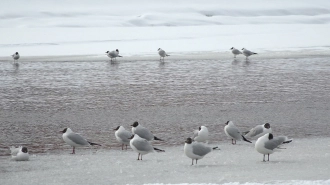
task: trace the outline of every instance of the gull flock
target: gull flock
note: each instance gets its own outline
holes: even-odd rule
[[[242,54],[247,57],[246,58],[247,60],[249,56],[257,54],[257,53],[251,51],[246,49],[247,48],[242,48],[242,52],[239,50],[233,47],[230,49],[235,58],[237,57],[235,56]],[[109,57],[111,62],[116,61],[117,57],[124,57],[120,55],[119,54],[119,49],[115,49],[117,50],[110,51],[106,51],[105,54]],[[160,61],[163,62],[165,61],[165,57],[171,56],[170,55],[166,53],[166,51],[160,48],[158,50],[158,53],[160,57]],[[11,55],[14,60],[14,64],[18,65],[18,60],[20,57],[19,53],[17,52],[16,52],[12,55]]]
[[[225,134],[232,140],[231,144],[236,146],[236,141],[244,141],[249,143],[253,143],[248,139],[258,139],[255,143],[255,150],[263,155],[263,161],[265,162],[266,154],[268,157],[269,162],[269,156],[275,152],[282,150],[281,145],[289,143],[293,141],[285,136],[273,136],[269,122],[262,125],[258,125],[248,131],[242,132],[234,125],[233,121],[228,121],[225,123],[224,130]],[[121,145],[123,150],[130,146],[138,155],[137,160],[142,160],[142,156],[154,152],[165,152],[165,150],[157,148],[152,145],[153,140],[163,141],[163,140],[155,136],[148,128],[144,127],[136,121],[130,126],[132,127],[131,132],[125,129],[124,126],[119,126],[114,129],[116,139]],[[208,144],[209,136],[209,132],[206,126],[200,126],[197,130],[193,131],[192,137],[188,137],[184,142],[185,142],[183,150],[185,155],[192,160],[191,165],[197,164],[197,161],[205,157],[209,153],[215,150],[220,150],[217,146],[213,147]],[[75,147],[95,146],[93,145],[102,146],[101,144],[94,143],[87,140],[79,134],[74,132],[70,128],[66,128],[61,131],[63,140],[66,144],[70,145],[73,149],[71,154],[75,154]],[[25,161],[29,160],[28,148],[21,146],[17,148],[13,147],[10,148],[12,157],[12,160],[19,161]]]

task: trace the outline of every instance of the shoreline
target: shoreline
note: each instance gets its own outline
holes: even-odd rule
[[[235,145],[231,145],[230,141],[210,144],[210,146],[219,146],[220,150],[216,150],[208,154],[195,165],[191,166],[191,160],[183,154],[183,146],[162,147],[166,153],[154,153],[143,156],[143,161],[136,161],[137,153],[130,149],[122,151],[120,146],[110,150],[98,149],[96,146],[86,150],[77,149],[75,155],[68,154],[72,148],[59,152],[44,154],[30,154],[30,161],[24,162],[19,162],[11,161],[9,157],[0,157],[2,165],[0,176],[4,184],[15,184],[19,182],[23,184],[44,184],[44,180],[48,179],[50,174],[55,177],[51,182],[47,180],[47,184],[88,184],[92,183],[97,184],[151,184],[155,183],[168,184],[186,183],[203,184],[212,183],[216,184],[239,183],[247,183],[252,184],[256,183],[279,184],[298,184],[306,181],[308,182],[319,181],[318,184],[329,184],[328,167],[330,160],[328,149],[330,142],[330,138],[297,139],[293,138],[293,142],[284,146],[286,149],[280,152],[276,152],[270,156],[270,162],[262,162],[262,155],[255,151],[254,145],[240,141]]]
[[[286,59],[305,58],[326,57],[330,57],[330,53],[328,48],[323,47],[322,49],[318,48],[311,48],[301,49],[297,48],[290,50],[266,50],[268,49],[259,50],[257,55],[250,56],[248,60],[269,59]],[[238,55],[235,59],[230,50],[226,51],[217,51],[195,52],[169,52],[170,56],[165,58],[165,62],[173,60],[210,60],[227,59],[246,60],[245,55]],[[93,61],[97,62],[110,61],[110,59],[104,54],[92,54],[88,55],[70,55],[36,56],[22,56],[17,62],[27,62],[32,61],[37,62],[46,61],[44,62],[74,61]],[[145,53],[141,55],[136,54],[132,54],[125,56],[117,58],[117,61],[115,60],[112,62],[129,61],[137,61],[141,60],[146,61],[159,61],[159,56],[156,50],[154,53]],[[0,56],[0,62],[5,62],[14,60],[9,56]]]

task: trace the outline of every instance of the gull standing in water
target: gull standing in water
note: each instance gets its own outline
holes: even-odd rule
[[[157,140],[163,141],[163,140],[158,138],[151,133],[148,129],[142,126],[136,121],[131,125],[132,127],[132,133],[135,134],[139,135],[140,137],[145,139],[149,141],[154,140],[152,139]]]
[[[270,128],[270,124],[268,123],[266,123],[262,125],[257,125],[257,126],[248,131],[243,133],[246,138],[259,138],[261,136],[265,135],[267,133],[272,133],[272,129]]]
[[[234,55],[234,59],[235,58],[237,57],[235,56],[243,53],[237,49],[233,47],[232,46],[231,50]]]
[[[209,133],[207,127],[203,126],[201,126],[200,125],[199,130],[195,130],[194,133],[193,138],[191,138],[195,141],[200,142],[207,142],[207,141],[209,138]]]
[[[73,132],[70,128],[66,128],[62,131],[59,131],[64,134],[62,136],[64,141],[68,144],[73,147],[73,151],[72,154],[75,154],[75,147],[90,146],[96,145],[101,146],[100,144],[93,143],[88,141],[78,134]]]
[[[247,56],[246,57],[247,60],[249,56],[257,54],[257,53],[252,52],[244,48],[242,48],[243,52],[243,55]]]
[[[246,139],[241,133],[238,129],[233,123],[232,121],[228,121],[224,124],[226,125],[224,128],[225,134],[232,139],[232,144],[234,145],[236,144],[236,140],[240,140],[239,141],[243,140],[247,142],[252,143],[252,142]]]
[[[130,145],[130,139],[133,135],[132,133],[128,131],[122,126],[118,126],[115,130],[116,130],[115,135],[116,138],[118,142],[122,144],[122,151],[125,144],[126,146],[126,151],[127,149],[127,145]]]
[[[131,148],[138,153],[138,160],[142,160],[142,155],[145,155],[149,153],[157,151],[160,152],[164,152],[166,151],[156,148],[152,147],[152,145],[145,139],[140,137],[139,135],[135,134],[131,137],[130,144]],[[140,159],[140,155],[141,155],[141,159]]]
[[[12,157],[12,160],[19,161],[25,161],[29,160],[29,158],[28,149],[25,147],[23,147],[21,146],[17,148],[13,147],[10,148]]]
[[[14,53],[13,55],[11,55],[14,60],[14,63],[16,63],[20,57],[19,53],[18,52]]]
[[[111,62],[113,58],[116,60],[116,57],[123,57],[119,55],[119,50],[117,49],[114,51],[110,51],[112,52],[107,51],[106,54],[110,59],[111,57]]]
[[[215,147],[213,148],[208,146],[203,143],[197,142],[192,142],[194,141],[190,138],[187,138],[185,142],[184,148],[184,152],[186,156],[192,159],[192,164],[193,166],[193,161],[196,160],[196,165],[198,159],[202,159],[205,155],[209,153],[213,150],[217,149],[219,147]]]
[[[275,152],[276,151],[280,151],[277,149],[283,149],[285,148],[280,148],[281,145],[284,144],[292,142],[292,139],[287,139],[289,138],[285,136],[281,136],[275,137],[272,135],[274,134],[268,133],[263,136],[259,138],[258,139],[255,144],[255,148],[259,153],[263,154],[263,160],[265,163],[265,155],[268,155],[268,162],[269,160],[269,155]]]
[[[163,62],[164,60],[164,58],[167,56],[171,56],[167,54],[163,49],[159,48],[158,51],[159,56],[160,54],[160,62],[162,57],[163,57]]]

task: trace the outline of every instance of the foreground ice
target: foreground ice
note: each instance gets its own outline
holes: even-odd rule
[[[329,175],[330,151],[330,138],[312,138],[310,139],[297,139],[284,147],[288,148],[281,152],[270,155],[270,162],[262,162],[262,155],[256,152],[253,144],[239,142],[235,146],[230,144],[230,140],[219,143],[211,143],[210,146],[219,146],[221,150],[217,150],[212,152],[199,161],[197,165],[191,166],[191,160],[183,155],[183,146],[165,147],[157,146],[167,151],[164,153],[154,153],[143,156],[143,161],[137,161],[137,154],[130,149],[126,151],[122,151],[120,146],[108,150],[100,148],[82,149],[77,149],[76,155],[69,154],[70,148],[65,151],[57,151],[43,155],[36,154],[31,156],[30,161],[24,162],[11,161],[9,156],[0,157],[1,168],[0,178],[2,184],[197,184],[226,184],[230,185],[243,184],[247,185],[262,184],[330,184]]]

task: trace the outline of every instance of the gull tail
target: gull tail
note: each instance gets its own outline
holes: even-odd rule
[[[90,145],[95,146],[93,145],[101,146],[102,146],[102,145],[95,143],[94,143],[87,141]]]
[[[118,55],[118,57],[123,57],[119,55]]]
[[[154,148],[155,151],[160,152],[165,152],[165,150],[157,149],[159,148]]]
[[[218,146],[216,147],[211,148],[214,150],[221,150]]]
[[[171,56],[167,54],[166,54],[166,56]]]
[[[154,135],[154,140],[156,140],[163,141],[163,140],[158,138],[155,136]]]
[[[252,143],[252,142],[248,140],[242,135],[243,140],[247,142]]]
[[[255,54],[259,54],[257,53],[252,53]]]

